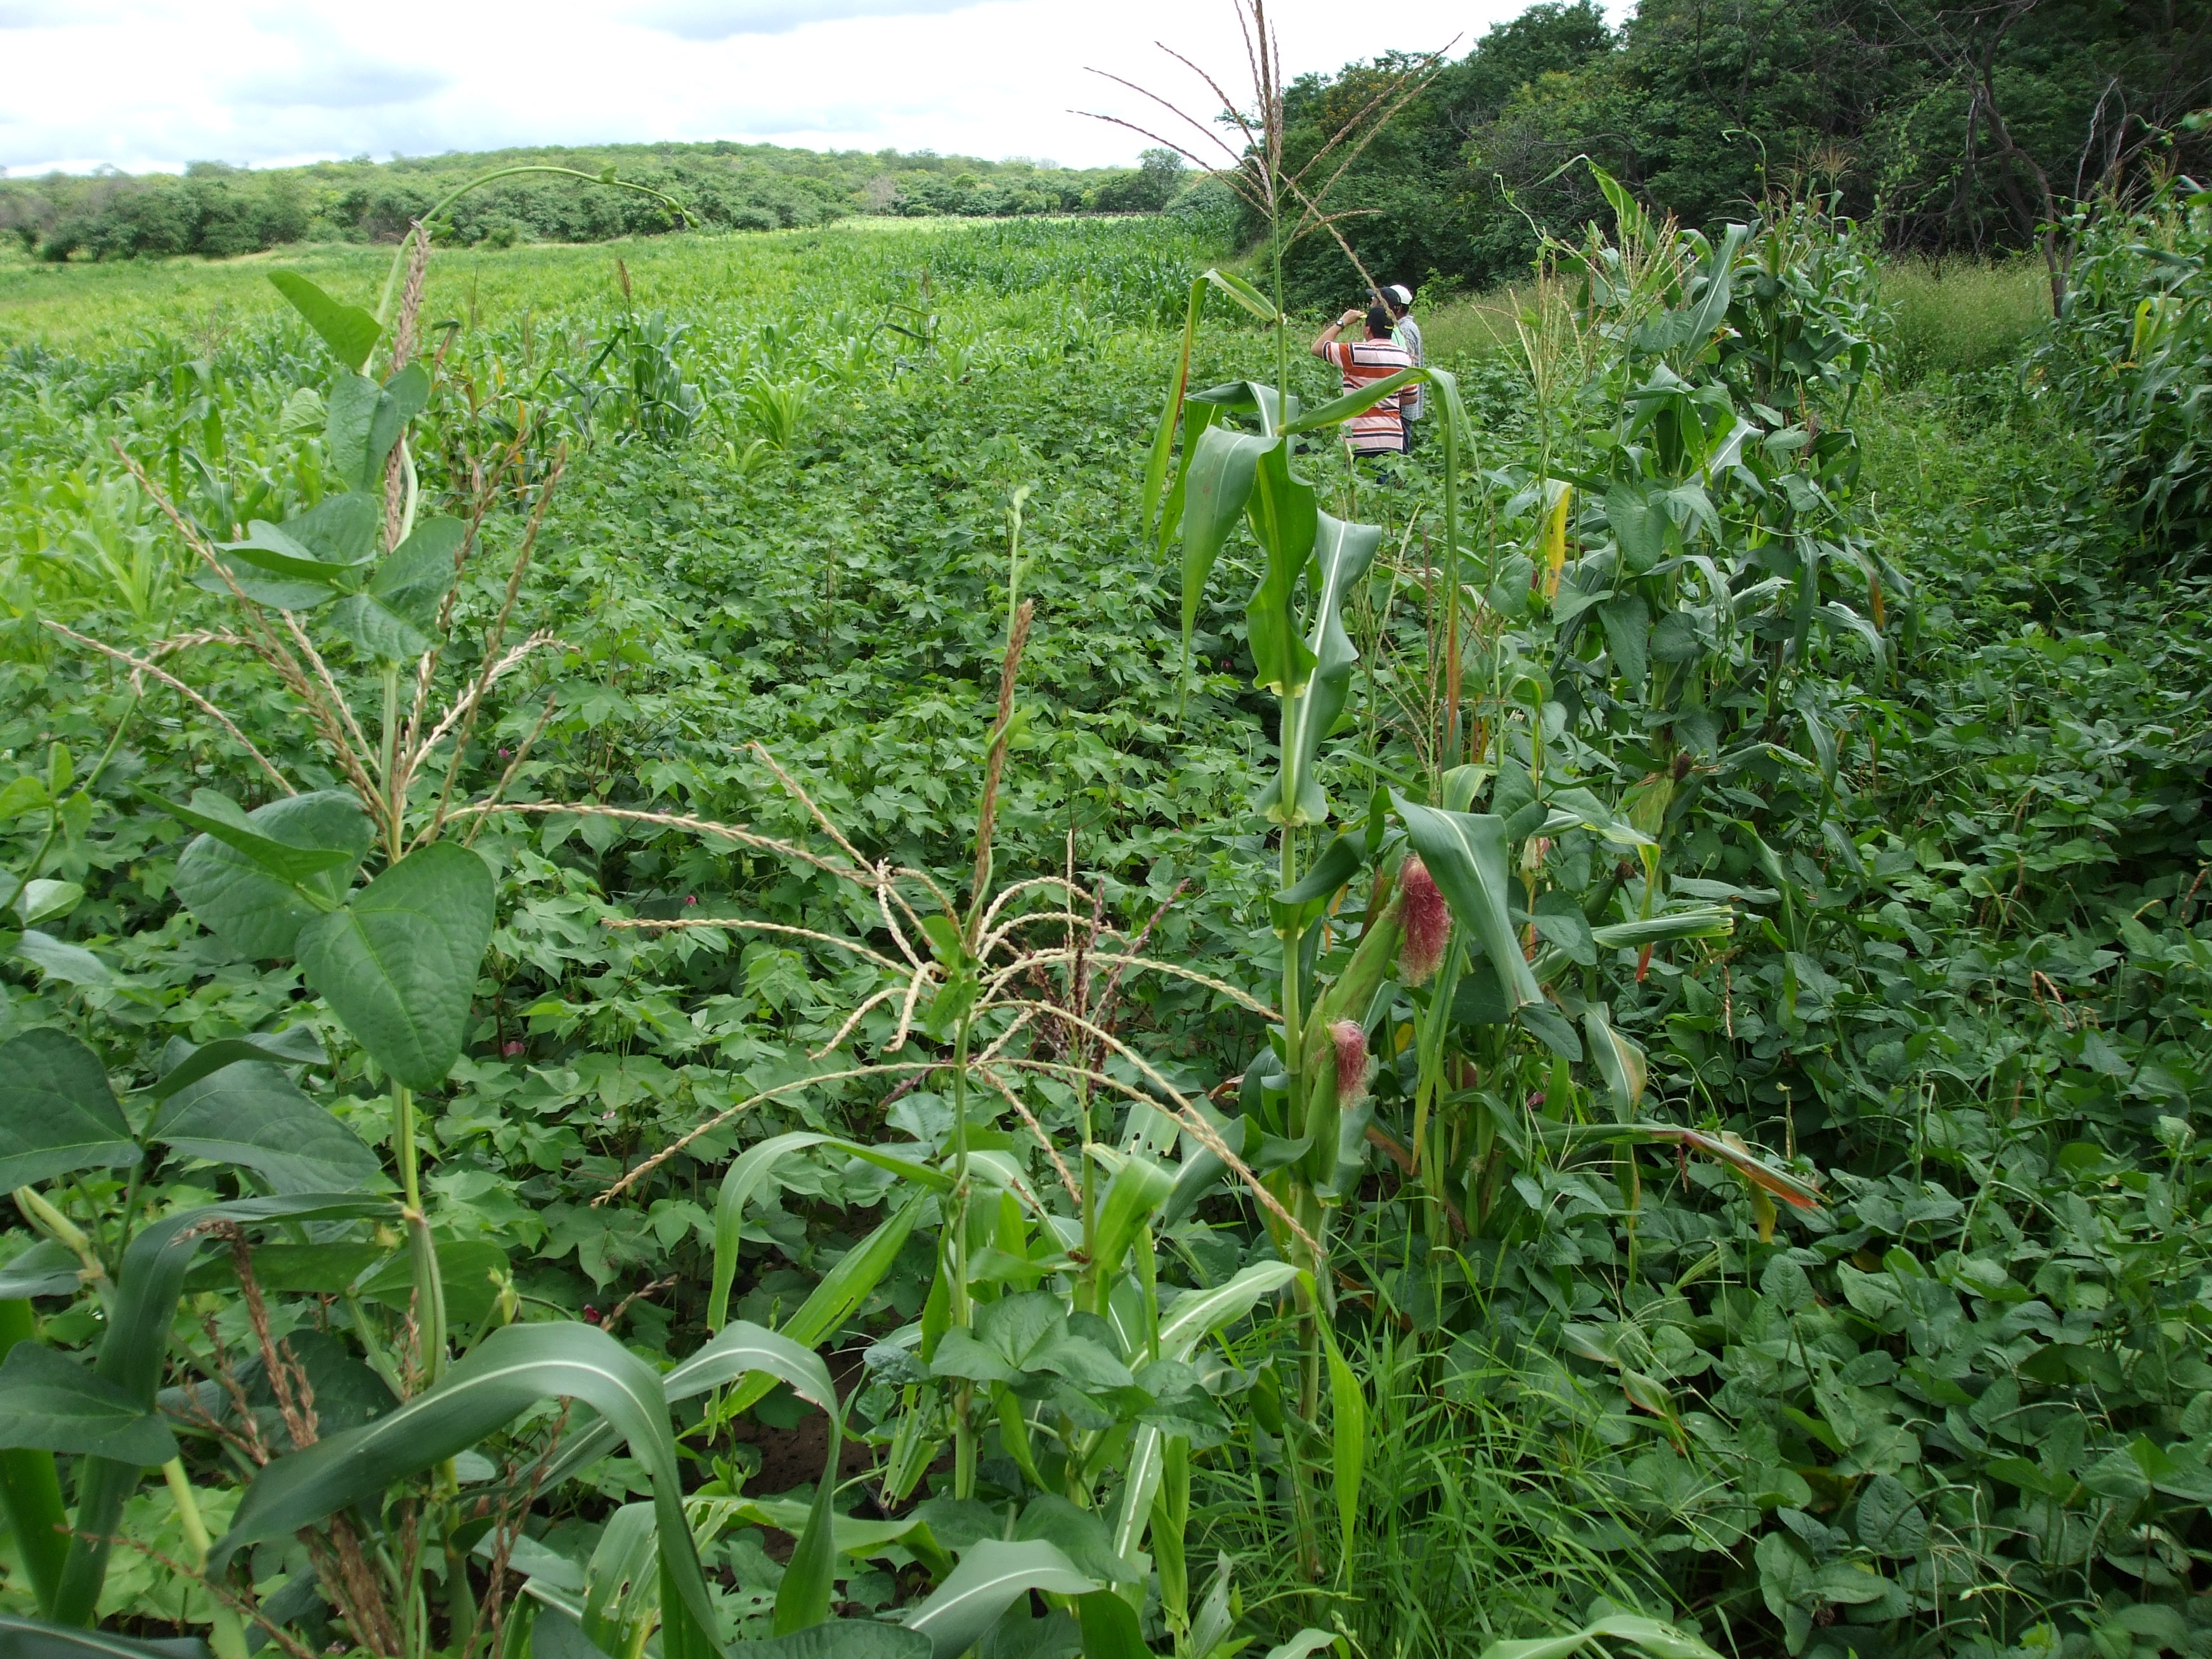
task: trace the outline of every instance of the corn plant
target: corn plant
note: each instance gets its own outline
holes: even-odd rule
[[[1663,896],[1657,835],[1672,785],[1662,774],[1614,805],[1545,768],[1553,677],[1492,624],[1491,722],[1462,727],[1462,472],[1474,438],[1453,376],[1440,369],[1412,369],[1304,411],[1282,378],[1287,319],[1246,282],[1212,270],[1191,284],[1183,340],[1146,467],[1143,514],[1163,550],[1181,536],[1186,653],[1206,579],[1238,522],[1248,523],[1265,563],[1244,616],[1257,686],[1278,698],[1277,770],[1254,803],[1278,827],[1280,884],[1272,908],[1282,952],[1282,1029],[1245,1079],[1245,1114],[1281,1155],[1261,1164],[1299,1230],[1277,1242],[1299,1257],[1326,1304],[1328,1211],[1357,1187],[1372,1139],[1435,1196],[1434,1221],[1480,1225],[1514,1142],[1540,1158],[1542,1144],[1511,1131],[1519,1033],[1548,1053],[1569,1096],[1568,1065],[1588,1058],[1613,1103],[1621,1136],[1698,1148],[1738,1168],[1759,1192],[1810,1206],[1814,1189],[1718,1136],[1642,1119],[1642,1052],[1613,1026],[1595,977],[1601,954],[1633,953],[1639,978],[1658,943],[1725,938],[1735,922],[1729,905]],[[1443,417],[1441,643],[1449,711],[1428,801],[1382,791],[1315,857],[1301,838],[1328,825],[1320,746],[1346,712],[1357,657],[1342,611],[1373,560],[1382,532],[1325,513],[1295,456],[1299,436],[1328,429],[1416,381],[1435,386]],[[1855,382],[1868,364],[1847,331],[1795,330],[1805,309],[1775,304],[1780,273],[1802,268],[1783,251],[1753,303],[1764,302],[1754,397],[1808,371]],[[1548,458],[1526,495],[1540,506],[1535,558],[1502,569],[1492,551],[1479,605],[1505,620],[1558,599],[1573,483],[1550,479]],[[1278,382],[1188,390],[1202,307],[1218,291],[1275,331]],[[1371,1045],[1401,1000],[1410,1016],[1411,1121],[1393,1134],[1375,1126]],[[1720,328],[1732,290],[1723,276],[1654,331],[1641,315],[1617,325],[1628,351],[1702,349]],[[1327,1306],[1306,1306],[1292,1457],[1318,1442]],[[1318,972],[1322,938],[1353,879],[1369,872],[1371,895],[1357,945],[1333,977]],[[1616,849],[1619,870],[1564,892],[1547,863],[1563,834]],[[1680,279],[1681,259],[1639,242],[1620,260],[1632,296]],[[1247,151],[1255,178],[1278,177],[1265,116],[1273,108],[1263,68],[1259,89],[1262,121]],[[1311,1492],[1296,1479],[1292,1500],[1310,1572],[1317,1571]],[[1680,497],[1680,469],[1715,463],[1717,434],[1693,458],[1660,449]],[[1632,860],[1642,866],[1633,913],[1609,914],[1632,881]],[[1714,258],[1728,270],[1746,238],[1737,230]],[[1627,462],[1645,452],[1624,440],[1613,452]],[[1280,191],[1260,191],[1254,200],[1272,213]],[[1528,723],[1509,734],[1508,704]],[[1468,811],[1488,785],[1489,811]]]
[[[1835,735],[1808,695],[1807,670],[1826,635],[1841,636],[1883,672],[1885,604],[1910,592],[1852,529],[1844,504],[1857,461],[1848,413],[1869,364],[1863,270],[1848,238],[1812,210],[1784,204],[1764,225],[1732,227],[1713,241],[1653,222],[1617,184],[1600,175],[1617,212],[1618,246],[1596,235],[1563,262],[1576,276],[1574,318],[1594,343],[1570,354],[1593,367],[1621,411],[1611,431],[1547,437],[1501,517],[1528,526],[1526,544],[1488,549],[1477,609],[1465,756],[1442,780],[1446,797],[1488,798],[1480,862],[1506,908],[1504,934],[1468,935],[1466,953],[1504,964],[1515,985],[1466,982],[1458,947],[1436,955],[1434,984],[1407,987],[1413,1042],[1391,1086],[1412,1109],[1392,1154],[1431,1195],[1436,1234],[1491,1229],[1504,1177],[1565,1145],[1586,1098],[1607,1103],[1606,1139],[1698,1149],[1738,1169],[1761,1204],[1814,1205],[1812,1186],[1716,1133],[1650,1115],[1643,1051],[1612,1013],[1664,943],[1727,939],[1739,904],[1781,902],[1788,947],[1802,951],[1790,878],[1751,825],[1733,823],[1773,884],[1758,892],[1675,872],[1671,854],[1701,806],[1744,768],[1783,756],[1834,779]],[[1402,813],[1411,841],[1449,900],[1455,877],[1438,859],[1440,823],[1425,809]],[[1807,763],[1774,743],[1796,704],[1815,757]],[[1531,362],[1532,389],[1543,399],[1549,357]],[[1634,1153],[1622,1170],[1633,1206]],[[1588,1091],[1568,1068],[1587,1064]],[[1544,1103],[1533,1125],[1523,1100]]]

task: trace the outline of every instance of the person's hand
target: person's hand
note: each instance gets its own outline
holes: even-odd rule
[[[1338,328],[1348,327],[1364,314],[1355,308],[1346,311],[1338,320]]]

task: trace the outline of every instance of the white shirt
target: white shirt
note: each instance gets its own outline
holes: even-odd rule
[[[1419,325],[1410,313],[1396,321],[1392,338],[1407,351],[1415,366],[1423,366],[1425,361]],[[1422,384],[1417,383],[1407,387],[1404,395],[1407,399],[1403,411],[1407,419],[1421,419],[1425,412]]]

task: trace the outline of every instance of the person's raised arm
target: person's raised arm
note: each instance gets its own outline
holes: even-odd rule
[[[1335,343],[1341,331],[1364,314],[1356,308],[1347,311],[1324,328],[1314,341],[1310,349],[1312,355],[1325,358],[1329,346]]]

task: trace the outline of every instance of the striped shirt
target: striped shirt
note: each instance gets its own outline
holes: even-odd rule
[[[1390,340],[1336,341],[1324,347],[1322,356],[1341,371],[1343,390],[1347,395],[1414,364],[1407,349]],[[1406,391],[1402,388],[1378,402],[1348,422],[1347,439],[1354,454],[1402,453],[1407,445],[1401,405]]]

